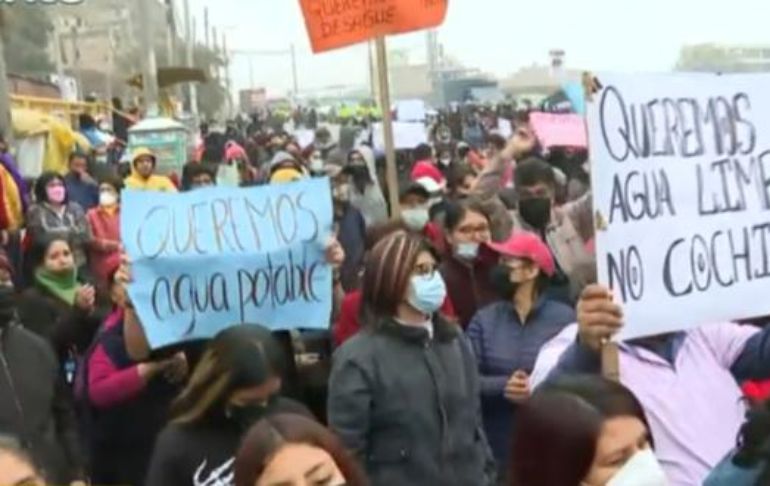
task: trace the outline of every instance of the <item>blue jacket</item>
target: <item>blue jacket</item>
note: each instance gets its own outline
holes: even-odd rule
[[[64,177],[68,200],[79,204],[85,212],[95,207],[99,204],[99,188],[96,184],[82,181],[75,173],[69,173]]]
[[[758,482],[762,473],[767,466],[763,461],[751,468],[742,468],[736,465],[732,462],[733,454],[731,453],[717,465],[703,483],[703,486],[754,486],[761,483]]]
[[[481,380],[482,410],[486,434],[499,466],[505,468],[508,461],[516,406],[503,397],[505,385],[515,371],[520,370],[530,374],[534,367],[540,348],[559,333],[565,326],[576,322],[576,314],[572,308],[544,295],[539,299],[526,321],[522,323],[511,301],[499,301],[482,308],[472,319],[466,331],[476,357]]]

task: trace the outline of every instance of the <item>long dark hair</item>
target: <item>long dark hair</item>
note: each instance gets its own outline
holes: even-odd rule
[[[595,376],[569,376],[544,385],[518,411],[512,452],[511,475],[513,486],[579,486],[590,470],[596,451],[597,444],[604,421],[613,417],[630,416],[639,418],[650,431],[642,406],[630,390],[618,383]]]
[[[271,377],[280,377],[283,370],[283,353],[269,330],[259,325],[243,324],[220,331],[209,344],[191,376],[187,385],[171,406],[172,422],[185,424],[196,423],[212,418],[219,412],[223,412],[229,395],[239,387],[260,385]]]
[[[56,172],[48,171],[40,175],[35,184],[34,189],[34,193],[37,203],[48,202],[47,185],[54,180],[59,180],[64,185],[65,183],[64,178]],[[66,194],[64,204],[66,204],[69,198],[69,194]]]
[[[763,471],[755,484],[760,485],[770,484],[770,447],[770,400],[747,413],[747,419],[740,429],[737,449],[732,461],[737,466],[743,468],[753,468],[760,464],[764,464]]]
[[[236,456],[235,467],[235,486],[251,486],[255,485],[274,455],[286,444],[304,444],[314,446],[324,450],[331,456],[342,474],[348,486],[366,486],[368,482],[361,468],[344,448],[338,438],[321,425],[306,417],[290,414],[278,414],[261,419],[246,435]]]

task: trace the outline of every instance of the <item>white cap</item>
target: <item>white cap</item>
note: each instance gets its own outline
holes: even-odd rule
[[[429,194],[433,195],[441,192],[442,188],[433,178],[429,177],[422,177],[414,181],[423,187]]]

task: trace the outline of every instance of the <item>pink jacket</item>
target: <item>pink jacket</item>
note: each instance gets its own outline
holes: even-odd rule
[[[98,344],[89,358],[88,367],[88,398],[94,407],[101,409],[117,406],[134,398],[144,389],[145,383],[139,374],[137,363],[126,368],[119,369],[106,352],[102,344]],[[118,309],[108,316],[103,324],[104,328],[102,332],[123,324],[123,311]]]

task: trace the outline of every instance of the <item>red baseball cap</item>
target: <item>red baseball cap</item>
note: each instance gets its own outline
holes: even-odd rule
[[[522,258],[532,260],[547,276],[553,276],[555,272],[555,262],[550,250],[546,244],[535,234],[528,232],[515,232],[506,241],[498,243],[491,242],[487,243],[488,248],[501,255],[516,258]]]

